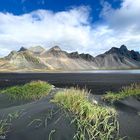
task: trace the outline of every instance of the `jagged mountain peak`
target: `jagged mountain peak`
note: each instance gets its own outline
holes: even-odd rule
[[[79,54],[76,50],[76,52],[69,53],[69,57],[72,58],[81,58],[87,61],[93,61],[94,59],[94,57],[92,55],[83,53]]]
[[[23,47],[21,47],[18,52],[27,51],[27,48]]]
[[[85,54],[84,53],[80,54],[80,56],[81,58],[86,60],[89,61],[94,61],[95,58],[91,55],[89,54]]]
[[[106,54],[110,54],[114,53],[119,54],[124,54],[129,52],[129,51],[125,45],[121,45],[120,48],[114,47],[113,47],[108,51],[104,53]]]
[[[33,46],[28,49],[29,50],[34,53],[37,54],[39,54],[45,51],[45,49],[41,46]]]
[[[51,48],[50,51],[62,51],[60,47],[59,46],[55,46]]]
[[[55,70],[59,69],[64,70],[87,70],[98,69],[102,68],[109,69],[138,68],[140,68],[140,53],[133,50],[128,50],[126,46],[122,45],[121,47],[117,48],[118,47],[113,47],[108,51],[103,54],[93,57],[92,55],[83,53],[79,54],[76,50],[76,52],[69,53],[65,51],[61,50],[60,46],[55,46],[46,51],[45,49],[40,46],[30,47],[32,48],[27,49],[23,47],[21,47],[19,51],[12,51],[8,56],[4,57],[3,61],[5,62],[2,62],[11,66],[11,70],[14,66],[14,68],[22,70],[24,68],[30,69],[32,70],[37,69],[41,71],[50,69]],[[3,67],[3,65],[0,66]]]
[[[41,54],[42,57],[67,57],[67,52],[66,52],[62,50],[61,49],[59,46],[55,46],[46,51]]]
[[[119,52],[119,48],[113,47],[112,48],[104,53],[105,54],[110,54]]]
[[[69,53],[69,57],[74,58],[79,58],[80,57],[78,52],[76,51],[77,52],[73,52]]]
[[[140,66],[140,54],[137,52],[128,50],[126,46],[125,45],[121,45],[120,48],[113,47],[108,51],[103,54],[99,55],[95,58],[97,60],[95,60],[100,67],[109,68],[109,67],[114,68],[112,67],[117,68],[139,68]]]
[[[124,51],[128,51],[127,47],[125,45],[121,45],[120,48],[120,50]]]

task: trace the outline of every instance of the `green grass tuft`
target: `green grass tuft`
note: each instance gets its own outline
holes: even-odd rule
[[[74,137],[74,139],[79,140],[83,140],[87,139],[90,140],[94,140],[98,139],[103,140],[111,139],[113,140],[118,137],[118,125],[117,118],[116,120],[117,115],[115,110],[110,108],[104,107],[101,106],[96,104],[92,104],[88,99],[88,93],[87,91],[73,88],[69,89],[67,89],[63,91],[58,92],[54,97],[53,101],[69,111],[74,115],[74,119],[73,119],[72,123],[75,123],[77,127],[77,131]]]
[[[140,99],[140,84],[132,84],[129,86],[123,87],[122,90],[116,93],[112,92],[107,92],[107,94],[103,96],[103,100],[107,101],[112,103],[117,101],[122,100],[128,97],[134,97]]]
[[[39,99],[47,95],[51,90],[53,86],[50,84],[46,82],[42,81],[33,81],[31,82],[21,86],[16,86],[10,87],[4,90],[1,90],[0,92],[1,94],[5,94],[9,95],[10,98],[14,99],[29,100],[34,100]]]

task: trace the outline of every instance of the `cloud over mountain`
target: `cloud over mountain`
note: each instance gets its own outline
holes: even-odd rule
[[[41,45],[47,48],[51,46],[58,45],[64,49],[68,51],[75,51],[91,53],[91,54],[96,55],[103,52],[108,49],[112,46],[118,46],[122,44],[126,44],[128,46],[132,49],[139,51],[140,37],[140,25],[139,21],[140,17],[138,13],[140,13],[140,0],[123,0],[119,9],[113,9],[109,3],[105,2],[102,3],[103,7],[101,14],[101,22],[96,21],[96,23],[91,20],[90,11],[90,7],[86,6],[75,7],[59,12],[53,12],[50,10],[37,10],[30,13],[25,14],[21,15],[14,15],[10,13],[4,13],[0,12],[0,47],[1,51],[0,56],[5,55],[12,50],[16,50],[21,46],[29,47],[36,45]]]
[[[140,1],[138,0],[123,0],[120,6],[120,8],[115,9],[111,7],[111,5],[107,2],[105,1],[101,4],[103,4],[103,9],[101,13],[102,18],[104,19],[109,28],[113,30],[114,32],[115,37],[118,42],[121,41],[125,42],[126,45],[127,43],[130,47],[131,45],[131,49],[135,48],[136,49],[139,51],[140,51],[140,31],[140,11]]]

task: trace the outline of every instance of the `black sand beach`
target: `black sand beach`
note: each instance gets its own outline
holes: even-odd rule
[[[131,83],[135,83],[140,82],[140,74],[138,73],[0,73],[0,88],[4,88],[10,86],[23,84],[29,82],[33,80],[40,80],[47,81],[57,87],[63,88],[67,87],[76,86],[83,88],[86,88],[90,90],[92,94],[102,94],[106,92],[107,91],[115,91],[119,90],[122,86],[130,85]]]
[[[71,121],[67,115],[63,115],[64,113],[58,106],[54,104],[49,102],[57,90],[64,90],[60,88],[63,88],[74,86],[77,86],[82,88],[85,87],[89,90],[91,90],[92,95],[91,96],[91,100],[96,99],[99,104],[103,104],[101,100],[102,95],[107,91],[118,91],[122,86],[129,85],[132,83],[140,83],[140,74],[122,74],[118,73],[114,74],[100,73],[0,73],[0,88],[4,88],[10,86],[23,84],[33,80],[42,80],[47,81],[59,88],[54,89],[50,95],[45,98],[38,101],[30,102],[15,102],[8,100],[6,96],[2,95],[0,97],[0,119],[6,116],[10,113],[17,112],[21,112],[18,119],[13,120],[10,131],[7,135],[6,139],[9,140],[72,140],[75,130],[75,126],[70,123]],[[121,137],[127,136],[126,140],[130,137],[130,140],[140,140],[140,114],[139,116],[140,108],[140,101],[135,99],[131,98],[113,105],[116,108],[119,115],[118,118],[120,125],[120,133]]]

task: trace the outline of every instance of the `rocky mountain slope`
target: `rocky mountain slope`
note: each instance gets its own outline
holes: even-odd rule
[[[0,59],[0,65],[1,71],[9,70],[10,71],[37,71],[58,70],[83,70],[104,69],[125,69],[136,68],[140,68],[140,56],[139,52],[136,52],[132,50],[130,52],[125,45],[123,45],[119,48],[112,47],[114,48],[112,48],[108,51],[103,54],[99,55],[95,57],[89,54],[83,54],[85,53],[80,54],[76,52],[69,53],[60,49],[60,47],[56,46],[55,46],[48,50],[46,50],[40,46],[32,47],[28,49],[22,47],[18,50],[20,51],[12,51],[9,55],[5,57]]]
[[[103,54],[96,56],[95,60],[98,67],[100,68],[104,68],[113,69],[111,68],[118,69],[123,69],[136,68],[140,68],[140,56],[139,52],[135,52],[134,50],[129,51],[125,45],[123,45],[119,48],[113,47],[108,51]]]

